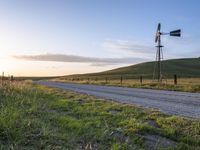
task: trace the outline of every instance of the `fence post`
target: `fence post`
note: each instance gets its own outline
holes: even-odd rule
[[[4,72],[2,72],[1,81],[2,86],[3,86],[4,78]]]
[[[14,80],[14,78],[12,74],[10,77],[10,81],[13,82]]]
[[[174,74],[174,84],[177,85],[177,76],[178,75]]]
[[[143,79],[141,75],[140,78],[140,84],[142,84]]]
[[[121,75],[120,82],[121,86],[122,85],[122,81],[123,79]]]
[[[108,81],[107,77],[105,79],[107,85],[107,79]]]

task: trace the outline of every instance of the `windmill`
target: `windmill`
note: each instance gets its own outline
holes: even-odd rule
[[[162,48],[163,46],[161,44],[161,35],[167,35],[180,37],[181,35],[181,31],[180,29],[172,31],[168,33],[161,32],[161,25],[162,24],[158,23],[157,29],[155,37],[155,43],[157,43],[157,44],[156,48],[157,46],[156,58],[157,70],[157,74],[158,82],[161,82],[162,80],[162,72],[161,63],[161,59],[163,59]],[[154,73],[153,77],[154,79],[155,71],[156,65],[154,68]]]

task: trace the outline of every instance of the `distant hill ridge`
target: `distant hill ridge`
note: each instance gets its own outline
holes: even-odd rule
[[[109,78],[119,78],[122,76],[125,78],[139,78],[137,77],[142,76],[145,78],[152,78],[154,70],[155,62],[155,61],[151,62],[147,62],[119,68],[102,72],[97,73],[81,74],[65,76],[65,77],[70,78],[94,78],[96,79],[108,77]],[[200,57],[198,58],[192,58],[174,59],[166,60],[162,61],[162,71],[164,78],[172,78],[174,74],[176,74],[181,77],[200,77]]]

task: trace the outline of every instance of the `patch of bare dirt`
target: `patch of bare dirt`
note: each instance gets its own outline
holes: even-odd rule
[[[161,148],[172,148],[176,147],[176,142],[170,139],[157,135],[153,135],[147,134],[148,135],[144,135],[145,145],[146,149],[151,150],[155,150]]]
[[[156,129],[160,128],[157,123],[153,120],[149,120],[147,121],[148,125],[150,125],[151,127],[158,128]]]
[[[110,109],[112,110],[107,111],[113,115],[115,115],[121,112],[121,110],[114,109]]]
[[[110,136],[114,138],[118,141],[119,141],[123,143],[123,142],[130,143],[131,143],[131,141],[129,137],[124,135],[122,132],[118,131],[112,131],[110,134]]]

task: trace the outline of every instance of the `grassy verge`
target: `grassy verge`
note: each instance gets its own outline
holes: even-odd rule
[[[118,86],[128,87],[137,88],[155,89],[166,90],[178,91],[191,92],[200,92],[200,78],[182,78],[178,79],[178,84],[176,85],[174,85],[174,83],[173,79],[164,79],[162,83],[154,82],[153,83],[151,79],[143,79],[142,85],[139,79],[128,79],[122,80],[122,83],[121,83],[119,78],[118,80],[110,79],[108,77],[107,81],[105,80],[99,80],[95,79],[91,80],[85,79],[73,80],[62,78],[56,78],[58,79],[54,79],[51,81],[62,82],[74,83],[87,84],[101,85]]]
[[[56,89],[53,89],[41,86],[33,85],[29,83],[20,82],[0,87],[0,149],[56,149],[111,149],[115,150],[120,149],[129,149],[134,150],[155,148],[153,149],[190,149],[188,150],[200,149],[200,121],[173,116],[163,114],[155,110],[145,109],[138,107],[106,101],[94,97]]]

